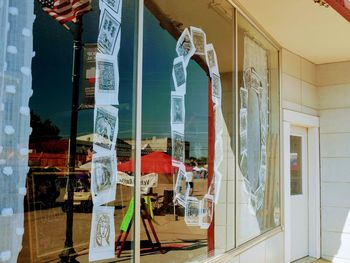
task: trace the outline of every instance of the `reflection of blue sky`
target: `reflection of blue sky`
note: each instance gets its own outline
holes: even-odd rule
[[[69,137],[71,100],[71,81],[72,59],[72,37],[70,33],[41,10],[40,6],[35,2],[35,12],[37,16],[34,26],[34,49],[36,52],[36,56],[33,60],[33,84],[34,94],[30,102],[30,107],[44,119],[49,118],[60,128],[62,137]],[[119,114],[120,120],[120,124],[119,137],[128,138],[132,136],[132,126],[133,74],[133,49],[130,47],[134,40],[134,14],[135,10],[134,1],[125,1],[123,5],[123,11],[121,51],[119,55],[120,75],[120,90],[119,99],[121,106]],[[83,37],[84,43],[96,43],[98,28],[99,11],[98,10],[98,1],[93,1],[93,11],[84,15],[84,30]],[[93,114],[92,110],[79,111],[78,134],[86,134],[92,132],[93,118]],[[81,92],[81,98],[83,98],[83,92]]]
[[[37,4],[35,10],[37,17],[34,26],[34,49],[37,55],[33,60],[33,84],[34,94],[30,102],[30,107],[44,119],[49,119],[61,129],[61,136],[68,137],[70,126],[71,90],[72,46],[72,37],[70,33],[42,11]],[[172,68],[172,62],[176,55],[175,49],[176,41],[170,34],[159,26],[159,22],[146,9],[145,16],[143,82],[143,128],[142,133],[143,137],[150,137],[155,136],[159,137],[170,136],[170,91],[174,90],[171,72]],[[121,48],[119,56],[120,78],[120,89],[119,100],[121,105],[119,113],[120,122],[119,127],[119,138],[133,138],[133,120],[134,114],[133,110],[134,80],[134,59],[133,55],[134,39],[135,7],[132,1],[124,1],[123,6]],[[207,149],[207,78],[205,73],[195,62],[191,61],[187,70],[188,75],[186,101],[186,140],[191,141],[191,154],[195,154],[194,147],[198,155],[207,154],[198,152],[202,148]],[[94,5],[94,11],[84,15],[84,43],[95,43],[97,38],[98,23],[98,13],[97,1],[93,1]],[[79,134],[92,133],[93,114],[91,110],[79,111],[79,119],[78,130]]]
[[[154,136],[161,137],[166,136],[170,137],[170,94],[174,87],[172,77],[172,68],[173,60],[177,55],[175,50],[176,40],[165,30],[161,28],[156,18],[146,9],[144,19],[144,39],[143,90],[143,128],[142,133],[143,137],[150,137]],[[208,79],[205,73],[195,62],[191,61],[187,69],[187,89],[185,106],[186,110],[186,121],[185,132],[186,140],[191,142],[191,155],[206,155],[206,152],[197,152],[202,149],[207,150],[207,121]]]

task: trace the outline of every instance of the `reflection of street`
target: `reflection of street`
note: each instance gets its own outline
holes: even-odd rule
[[[64,245],[65,235],[66,215],[60,207],[27,212],[25,214],[25,233],[23,243],[23,247],[18,262],[57,262],[58,256]],[[157,259],[161,262],[183,262],[200,255],[206,254],[206,242],[207,232],[196,227],[190,227],[186,226],[183,217],[179,216],[177,221],[172,213],[162,215],[156,215],[154,225],[159,238],[166,253],[161,255],[158,251],[152,251],[142,248],[142,262],[152,262]],[[88,251],[90,235],[91,220],[92,214],[75,211],[74,215],[73,236],[75,250],[81,255],[77,258],[79,262],[88,262]],[[116,234],[118,234],[121,222],[127,210],[132,194],[133,188],[125,186],[118,185],[117,190],[117,196],[115,204],[115,224]],[[207,180],[201,179],[194,179],[195,190],[193,194],[199,196],[206,192]],[[109,262],[126,262],[130,260],[131,250],[127,245],[120,258],[116,258]],[[172,184],[165,182],[160,184],[154,189],[154,193],[163,194],[165,190],[172,190]],[[141,240],[147,240],[147,237],[142,226],[141,229]],[[171,177],[168,177],[169,181],[173,181]],[[132,234],[127,239],[131,240]]]

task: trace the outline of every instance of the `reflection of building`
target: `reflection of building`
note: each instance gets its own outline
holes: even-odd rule
[[[68,167],[69,159],[69,139],[59,139],[57,140],[47,140],[39,142],[31,143],[30,146],[29,162],[30,166],[43,167],[57,167],[64,171]],[[80,166],[82,164],[86,161],[86,157],[87,151],[92,145],[93,135],[85,135],[77,138],[76,166]],[[121,139],[117,139],[117,156],[118,160],[122,161],[126,161],[130,159],[131,155],[131,145]]]
[[[126,161],[130,159],[131,158],[132,150],[132,145],[126,140],[124,140],[117,138],[117,143],[116,150],[118,161]],[[89,145],[89,147],[92,146],[93,138],[93,134],[86,134],[88,135],[83,135],[78,137],[77,140],[80,144]]]
[[[162,137],[158,138],[154,136],[151,138],[142,139],[141,143],[142,147],[141,149],[142,151],[142,155],[144,155],[152,152],[157,151],[165,152],[170,155],[172,154],[172,143],[171,138],[167,137]],[[190,143],[189,141],[185,141],[185,159],[189,158],[190,154]],[[134,141],[132,140],[126,140],[126,142],[132,145],[134,145]]]

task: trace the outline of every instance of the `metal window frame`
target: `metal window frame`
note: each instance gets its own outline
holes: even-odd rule
[[[134,194],[135,205],[134,208],[134,231],[133,235],[134,239],[133,262],[138,263],[140,262],[140,244],[141,240],[140,236],[141,232],[140,223],[141,189],[140,190],[141,176],[141,152],[142,118],[142,82],[143,60],[143,36],[144,4],[144,0],[138,0],[137,13],[138,13],[137,20],[137,51],[135,60],[136,66],[136,103],[135,107],[136,113],[136,127],[135,150],[135,156],[134,161],[135,167]]]

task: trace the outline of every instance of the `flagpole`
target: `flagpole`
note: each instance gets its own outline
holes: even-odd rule
[[[69,172],[67,184],[67,188],[66,219],[66,237],[64,246],[64,250],[61,252],[59,256],[61,260],[60,262],[79,262],[75,259],[77,256],[75,249],[74,251],[73,242],[73,205],[75,177],[76,148],[77,136],[78,111],[79,105],[80,76],[81,66],[81,53],[83,44],[82,39],[83,25],[82,16],[77,17],[75,30],[72,30],[73,38],[73,58],[72,81],[72,94],[70,139],[69,150]]]

